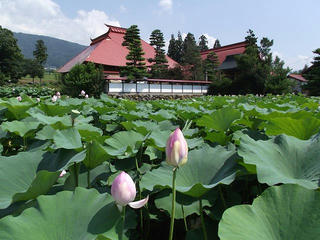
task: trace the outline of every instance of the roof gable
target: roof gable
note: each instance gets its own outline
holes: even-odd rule
[[[122,42],[124,41],[124,36],[127,30],[124,28],[109,25],[105,25],[109,27],[108,32],[90,40],[92,41],[89,47],[82,52],[77,56],[68,62],[68,63],[58,70],[58,72],[67,72],[77,63],[81,63],[86,61],[104,65],[113,66],[126,66],[126,57],[129,51],[125,46],[122,46]],[[141,43],[144,54],[145,61],[147,67],[152,65],[152,63],[148,62],[148,58],[154,58],[155,54],[155,49],[148,43],[141,39]],[[166,55],[167,60],[169,68],[173,68],[179,64],[172,59]],[[89,48],[93,50],[84,52]]]
[[[227,56],[237,55],[242,54],[245,52],[246,46],[246,42],[244,41],[245,42],[241,42],[224,46],[218,48],[214,48],[204,51],[200,53],[203,60],[207,58],[207,55],[211,52],[215,52],[218,57],[219,61],[220,65],[221,64],[226,60]]]

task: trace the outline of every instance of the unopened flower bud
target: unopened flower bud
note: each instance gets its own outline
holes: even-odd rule
[[[188,152],[188,146],[183,134],[179,128],[177,128],[170,136],[168,140],[167,139],[166,150],[166,160],[168,164],[173,166],[176,167],[180,166],[186,163],[187,162]]]

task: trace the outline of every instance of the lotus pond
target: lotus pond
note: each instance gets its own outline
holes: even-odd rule
[[[187,142],[189,154],[187,162],[176,170],[176,190],[174,232],[174,239],[269,240],[291,240],[320,239],[320,120],[319,99],[293,95],[281,96],[228,96],[204,97],[186,100],[137,102],[124,99],[114,99],[102,94],[99,99],[89,98],[82,99],[62,97],[53,102],[51,97],[41,97],[40,101],[23,95],[20,102],[17,98],[0,98],[0,240],[63,240],[168,239],[172,209],[172,189],[173,167],[166,163],[166,143],[171,133],[180,127]],[[121,172],[126,172],[136,186],[135,201],[148,198],[147,204],[137,210],[126,205],[124,213],[111,194],[111,185]]]

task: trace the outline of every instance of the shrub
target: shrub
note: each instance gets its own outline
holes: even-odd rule
[[[78,64],[73,67],[68,74],[67,74],[61,78],[62,85],[61,90],[62,88],[63,93],[74,97],[78,96],[82,89],[91,96],[98,96],[104,91],[105,83],[102,77],[102,68],[96,68],[95,64],[91,63],[85,64]]]
[[[224,94],[230,94],[230,87],[232,83],[232,80],[221,73],[218,73],[212,81],[212,82],[209,86],[208,93],[209,95]]]

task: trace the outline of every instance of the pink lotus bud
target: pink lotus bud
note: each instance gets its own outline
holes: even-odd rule
[[[20,96],[18,96],[17,99],[18,101],[22,101],[22,97]]]
[[[168,164],[173,166],[175,167],[180,166],[186,163],[187,162],[188,150],[188,146],[183,134],[179,128],[177,128],[170,136],[168,140],[167,139],[166,150],[166,160]]]
[[[36,98],[37,102],[40,102],[40,98]]]
[[[52,102],[56,102],[58,98],[55,94],[52,98]]]
[[[134,183],[132,179],[127,173],[123,172],[121,172],[114,180],[112,184],[111,191],[111,193],[117,204],[121,206],[125,206],[128,205],[133,208],[140,208],[145,205],[148,201],[148,197],[139,201],[133,202],[136,196],[136,188]]]
[[[67,172],[64,170],[60,173],[59,177],[63,177]]]
[[[60,92],[58,91],[56,94],[57,97],[61,96]]]
[[[85,98],[89,98],[88,93],[87,95],[86,93]]]
[[[81,91],[80,95],[82,96],[86,96],[84,95],[86,94],[84,90],[81,90]]]

